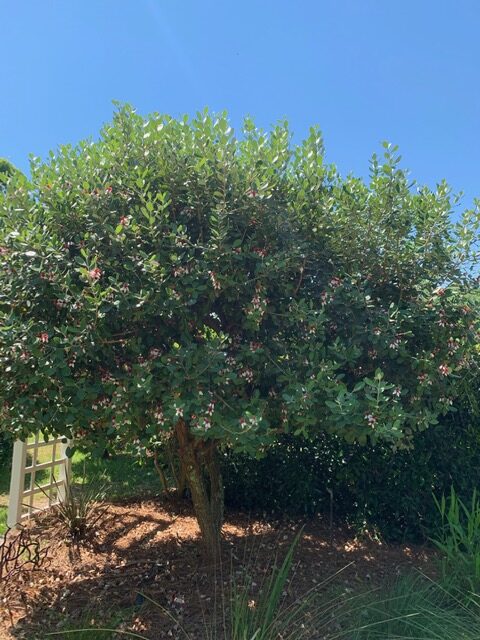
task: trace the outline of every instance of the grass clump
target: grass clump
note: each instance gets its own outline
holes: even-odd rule
[[[343,631],[342,638],[350,640],[394,640],[398,639],[425,640],[480,640],[480,608],[476,595],[459,590],[447,590],[442,584],[430,580],[424,576],[414,574],[397,578],[389,587],[362,595],[357,599],[350,626]]]
[[[480,588],[480,496],[474,489],[469,505],[460,499],[452,485],[449,497],[442,496],[441,499],[434,498],[441,520],[441,525],[438,533],[431,540],[442,553],[441,568],[444,585],[453,585],[474,592],[479,592]]]

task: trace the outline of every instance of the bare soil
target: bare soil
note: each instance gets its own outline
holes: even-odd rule
[[[336,574],[328,588],[336,592],[368,588],[409,569],[417,568],[430,575],[434,572],[434,551],[428,547],[407,545],[389,545],[367,537],[357,538],[346,527],[335,526],[333,530],[321,518],[305,522],[273,522],[236,513],[227,513],[221,562],[215,568],[202,554],[198,527],[188,504],[150,500],[110,505],[88,541],[77,545],[70,540],[51,514],[30,522],[31,533],[49,547],[48,558],[39,571],[26,571],[0,586],[3,607],[0,611],[0,640],[19,638],[33,640],[45,638],[47,632],[78,626],[105,627],[111,622],[118,628],[137,632],[150,639],[185,638],[181,627],[188,631],[192,640],[205,638],[205,624],[214,618],[221,627],[233,575],[238,577],[245,567],[258,586],[269,572],[276,557],[282,559],[297,531],[305,524],[303,537],[295,556],[295,567],[286,597],[294,599]],[[75,636],[61,633],[52,638],[71,638]]]

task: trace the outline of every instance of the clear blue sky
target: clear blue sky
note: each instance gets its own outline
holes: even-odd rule
[[[141,112],[193,113],[207,105],[215,110],[228,109],[236,126],[245,114],[252,115],[261,127],[287,116],[297,139],[305,134],[310,124],[319,124],[324,134],[328,159],[335,162],[343,173],[367,174],[369,157],[385,139],[400,145],[404,164],[418,181],[433,185],[444,176],[455,190],[465,190],[465,205],[471,205],[474,195],[480,195],[480,0],[469,0],[143,0],[0,0],[0,36],[2,64],[0,86],[0,154],[26,170],[29,152],[42,156],[59,143],[73,142],[95,134],[112,113],[112,99],[130,102]]]

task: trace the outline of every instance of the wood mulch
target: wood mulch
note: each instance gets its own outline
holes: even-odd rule
[[[216,569],[202,556],[198,527],[189,506],[184,503],[147,500],[120,504],[110,504],[90,539],[81,545],[70,542],[50,514],[28,525],[32,534],[49,546],[48,559],[39,571],[24,573],[0,587],[3,607],[0,611],[0,639],[43,639],[48,631],[63,629],[69,620],[71,629],[78,625],[105,626],[112,620],[118,628],[135,631],[149,639],[185,638],[182,628],[188,631],[192,640],[205,638],[205,625],[214,618],[221,627],[233,575],[237,582],[245,567],[259,588],[277,556],[281,560],[302,522],[272,522],[235,513],[227,513],[221,562]],[[375,585],[411,567],[432,575],[434,564],[434,551],[427,547],[408,545],[390,545],[368,538],[357,539],[346,527],[335,527],[333,532],[321,518],[306,522],[302,539],[295,556],[295,568],[285,597],[294,599],[333,576],[327,588],[336,593],[349,592]],[[73,638],[66,633],[52,638]]]

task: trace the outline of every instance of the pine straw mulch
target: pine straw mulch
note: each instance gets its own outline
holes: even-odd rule
[[[3,586],[3,607],[0,611],[0,639],[44,639],[46,632],[65,628],[66,622],[70,621],[69,629],[79,625],[105,626],[115,616],[115,624],[155,640],[183,637],[180,626],[188,630],[192,638],[205,638],[205,621],[216,618],[221,625],[225,600],[220,593],[229,594],[232,573],[237,576],[245,566],[259,585],[277,556],[282,559],[302,523],[276,523],[235,513],[227,514],[221,563],[216,571],[202,555],[197,524],[188,505],[150,500],[110,505],[90,540],[80,545],[67,540],[53,517],[46,514],[30,524],[31,533],[49,546],[48,559],[39,571],[25,572]],[[330,586],[334,590],[352,591],[374,585],[409,568],[417,568],[432,575],[434,551],[426,547],[407,545],[387,545],[369,538],[357,539],[346,527],[335,527],[333,533],[322,519],[306,522],[303,537],[295,556],[295,571],[289,586],[289,598],[295,598],[337,573]],[[74,638],[66,633],[52,638]],[[151,604],[148,597],[160,604],[162,608]]]

